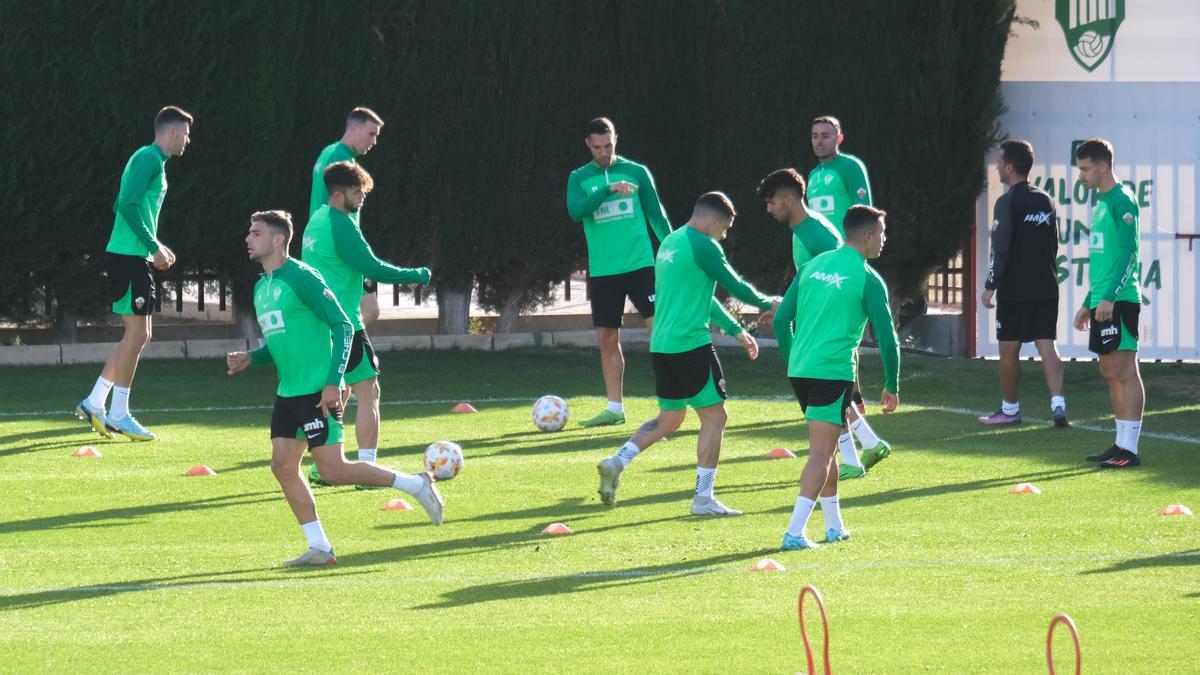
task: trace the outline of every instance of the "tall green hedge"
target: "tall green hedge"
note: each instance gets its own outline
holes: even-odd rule
[[[760,177],[779,166],[812,167],[808,121],[817,114],[836,114],[845,123],[845,150],[864,158],[871,175],[876,203],[890,212],[889,244],[879,265],[896,293],[912,297],[928,272],[959,250],[970,230],[999,111],[999,70],[1014,0],[851,0],[837,3],[789,0],[594,0],[590,2],[551,0],[402,0],[187,2],[180,0],[104,0],[93,3],[0,0],[0,62],[8,64],[9,85],[0,89],[0,137],[4,152],[0,186],[10,198],[4,228],[11,261],[0,268],[0,319],[34,320],[48,301],[65,336],[76,320],[104,317],[102,258],[121,169],[132,150],[150,141],[152,114],[165,103],[180,104],[198,117],[188,153],[167,165],[171,187],[162,214],[161,238],[178,252],[180,273],[210,273],[232,281],[236,305],[246,307],[255,272],[240,244],[248,213],[261,208],[287,208],[305,223],[311,166],[320,148],[339,137],[344,116],[355,105],[371,105],[387,122],[377,148],[361,160],[378,185],[363,212],[363,228],[380,255],[406,265],[431,264],[439,294],[478,288],[480,302],[493,307],[535,305],[552,282],[583,266],[582,232],[564,213],[565,175],[590,159],[582,143],[583,123],[597,113],[613,116],[620,132],[620,152],[650,165],[672,221],[682,223],[698,193],[715,188],[730,192],[741,213],[726,245],[734,264],[767,289],[781,290],[790,273],[785,230],[768,217],[752,192]],[[462,322],[442,321],[446,330],[460,330]]]

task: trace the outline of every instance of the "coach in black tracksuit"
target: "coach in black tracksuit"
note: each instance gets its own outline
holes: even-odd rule
[[[1034,159],[1033,147],[1027,141],[1011,140],[1002,143],[996,165],[1000,180],[1010,189],[995,202],[988,275],[981,301],[986,308],[996,308],[996,334],[999,345],[1002,404],[997,413],[978,419],[983,424],[1020,424],[1019,393],[1020,375],[1019,352],[1023,343],[1033,342],[1040,356],[1051,399],[1051,409],[1055,427],[1068,427],[1065,399],[1062,394],[1063,366],[1055,345],[1058,310],[1058,284],[1056,274],[1058,235],[1055,209],[1050,196],[1027,181]]]

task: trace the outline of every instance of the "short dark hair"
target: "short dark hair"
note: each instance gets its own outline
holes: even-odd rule
[[[361,187],[365,193],[369,193],[373,188],[373,179],[360,165],[347,161],[340,161],[329,165],[323,172],[323,178],[327,191],[332,192],[337,189]]]
[[[364,107],[356,107],[349,113],[346,123],[347,128],[353,124],[360,124],[370,122],[383,126],[384,123],[381,117],[371,109]]]
[[[793,168],[787,168],[774,171],[764,178],[757,187],[756,193],[761,199],[769,200],[781,189],[793,192],[799,198],[803,200],[806,196],[806,184],[804,178]]]
[[[1013,166],[1018,175],[1026,176],[1030,173],[1035,157],[1034,149],[1028,141],[1022,140],[1007,140],[1000,144],[1002,161]]]
[[[267,210],[255,212],[251,216],[251,222],[262,222],[268,225],[276,234],[284,234],[286,238],[286,243],[290,244],[293,234],[293,221],[290,213],[283,210]]]
[[[736,215],[736,211],[732,202],[728,196],[721,192],[717,191],[711,191],[700,196],[697,200],[694,207],[694,213],[704,210],[710,211],[723,217],[733,219]]]
[[[193,116],[176,106],[166,106],[155,115],[154,126],[156,132],[165,126],[182,123],[193,124]]]
[[[847,239],[856,234],[863,229],[886,217],[887,213],[883,210],[860,204],[849,207],[841,225]]]
[[[598,117],[589,121],[585,128],[585,137],[592,135],[609,135],[616,136],[615,126],[609,118],[605,117]]]
[[[1075,151],[1075,156],[1077,160],[1082,159],[1087,159],[1091,161],[1103,161],[1107,163],[1111,166],[1114,158],[1114,151],[1110,142],[1103,138],[1096,137],[1085,141],[1078,146]]]
[[[842,129],[840,122],[837,118],[831,115],[822,115],[813,119],[810,126],[814,126],[820,123],[830,124],[835,130],[839,135],[841,133]]]

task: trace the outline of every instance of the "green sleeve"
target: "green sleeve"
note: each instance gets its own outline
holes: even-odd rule
[[[731,336],[735,336],[741,333],[745,330],[727,308],[714,297],[712,300],[710,308],[710,321],[718,326],[722,331]]]
[[[428,284],[430,280],[430,271],[426,268],[401,268],[381,260],[375,254],[358,229],[348,217],[338,218],[335,213],[331,220],[331,231],[335,251],[339,257],[365,277],[377,282],[397,284],[415,283],[420,284]]]
[[[736,298],[760,309],[769,309],[774,301],[763,294],[752,285],[741,278],[729,264],[722,249],[709,237],[697,231],[696,235],[688,237],[693,249],[693,256],[698,266]]]
[[[1116,297],[1129,283],[1137,269],[1137,247],[1139,232],[1139,217],[1136,205],[1123,201],[1117,209],[1113,209],[1113,217],[1118,234],[1116,243],[1118,251],[1113,261],[1114,271],[1110,278],[1109,286],[1105,289],[1100,300],[1115,302]]]
[[[316,274],[302,272],[290,278],[289,283],[300,300],[331,327],[332,356],[327,375],[326,384],[336,386],[340,385],[349,358],[353,337],[353,327],[343,310],[337,302],[333,293]]]
[[[163,167],[150,152],[142,152],[130,167],[121,184],[117,200],[116,209],[136,237],[152,253],[157,253],[160,249],[160,245],[142,215],[140,206],[150,182],[156,178]]]
[[[826,252],[839,248],[842,244],[837,232],[822,225],[818,227],[806,227],[798,226],[793,235],[799,239],[801,243],[808,251],[811,258]],[[800,270],[796,270],[798,275]]]
[[[772,325],[780,353],[786,364],[790,354],[795,332],[794,323],[797,311],[797,304],[798,288],[802,277],[798,273],[793,279],[784,295],[774,316]]]
[[[859,204],[872,205],[872,198],[869,181],[865,165],[856,158],[844,163],[843,170],[839,172],[846,187],[852,204]]]
[[[274,363],[273,358],[265,341],[260,347],[249,352],[252,366],[262,366],[269,365]]]
[[[873,329],[883,364],[885,389],[895,394],[899,394],[899,349],[897,336],[891,315],[886,286],[877,272],[868,267],[863,297],[863,305]]]
[[[592,213],[612,194],[606,190],[599,190],[589,193],[583,188],[578,172],[572,172],[569,177],[566,198],[568,213],[572,221],[581,223],[588,215]]]
[[[671,226],[667,215],[657,193],[655,182],[648,169],[639,165],[644,179],[637,192],[643,212],[660,243],[671,233]]]

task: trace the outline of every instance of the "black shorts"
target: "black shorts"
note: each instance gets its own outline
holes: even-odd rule
[[[630,300],[640,315],[645,319],[654,316],[654,300],[655,286],[654,267],[650,266],[625,273],[589,278],[589,288],[593,325],[597,327],[618,328],[622,326],[626,297]]]
[[[354,335],[344,377],[346,384],[353,384],[376,377],[380,372],[380,368],[378,358],[371,342],[365,330],[358,330]]]
[[[1055,300],[1011,301],[998,300],[996,306],[996,337],[998,341],[1027,343],[1039,340],[1056,340],[1059,302]]]
[[[1089,341],[1089,350],[1099,355],[1108,354],[1118,350],[1129,351],[1138,351],[1140,303],[1120,301],[1114,303],[1112,318],[1106,322],[1097,322],[1095,318],[1095,309],[1090,310],[1091,326]]]
[[[651,352],[660,410],[681,410],[690,405],[694,408],[701,408],[718,403],[728,398],[722,368],[713,345],[709,344],[686,352],[672,354]]]
[[[846,410],[852,401],[855,381],[846,381],[810,378],[800,378],[789,378],[795,392],[796,397],[807,419],[820,421],[844,427],[846,421]]]
[[[343,443],[344,438],[341,410],[331,411],[329,417],[324,417],[320,408],[321,393],[289,397],[277,396],[271,419],[271,438],[288,438],[307,439],[309,450],[318,447]]]
[[[140,257],[106,252],[105,257],[110,302],[114,313],[128,315],[148,316],[154,312],[156,304],[156,287],[153,268],[148,260]]]
[[[364,279],[362,286],[364,294],[373,294],[378,292],[378,286],[377,282],[368,279]]]

